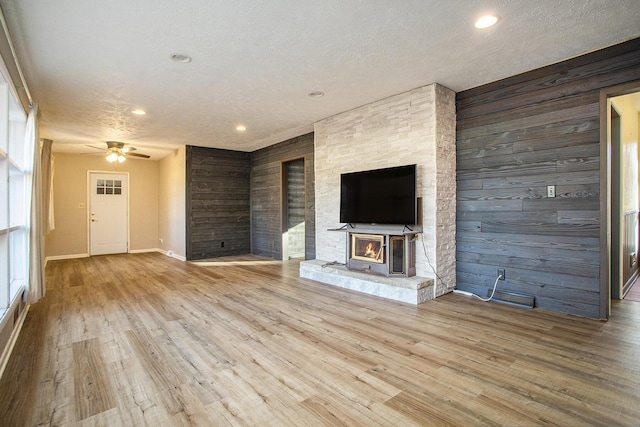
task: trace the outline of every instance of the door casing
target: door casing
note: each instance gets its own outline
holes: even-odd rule
[[[611,310],[611,300],[612,234],[611,207],[612,199],[611,186],[612,182],[611,163],[611,155],[612,143],[610,135],[610,98],[640,91],[640,81],[627,83],[601,89],[599,103],[600,115],[600,275],[599,298],[599,318],[608,320]]]

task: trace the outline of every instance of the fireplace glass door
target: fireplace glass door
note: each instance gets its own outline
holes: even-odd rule
[[[380,235],[358,234],[351,234],[352,239],[351,246],[351,258],[363,261],[384,264],[385,262],[385,236]]]

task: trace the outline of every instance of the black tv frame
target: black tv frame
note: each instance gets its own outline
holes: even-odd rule
[[[340,195],[340,222],[350,224],[400,225],[412,226],[418,223],[417,164],[346,173],[341,174]]]

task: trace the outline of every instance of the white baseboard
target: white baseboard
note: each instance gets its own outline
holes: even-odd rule
[[[148,249],[143,249],[129,250],[129,253],[135,254],[138,253],[145,253],[156,252],[161,251],[157,248],[146,248]]]
[[[89,257],[89,253],[86,253],[82,254],[72,254],[66,255],[50,256],[45,258],[45,266],[49,261],[60,260],[70,259],[83,258]]]
[[[186,262],[186,257],[179,255],[175,254],[174,252],[170,250],[168,251],[161,249],[160,250],[158,247],[157,252],[159,252],[170,257],[177,259],[184,262],[185,260]]]
[[[131,250],[128,252],[133,254],[138,253],[142,253],[159,252],[170,257],[177,259],[181,261],[186,261],[186,257],[175,254],[172,250],[166,251],[159,248],[150,248],[148,249],[141,249]],[[49,261],[60,260],[81,258],[85,258],[91,256],[88,254],[71,254],[67,255],[51,256],[45,258],[45,268]]]

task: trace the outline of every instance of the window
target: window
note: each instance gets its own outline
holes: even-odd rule
[[[101,195],[122,195],[122,180],[110,180],[98,179],[96,186],[96,194]]]
[[[26,164],[27,155],[24,145],[25,130],[27,117],[23,109],[12,92],[6,80],[0,75],[0,318],[13,301],[21,294],[28,279],[29,233],[29,220],[28,215],[31,196],[30,186],[31,172],[31,165]]]

